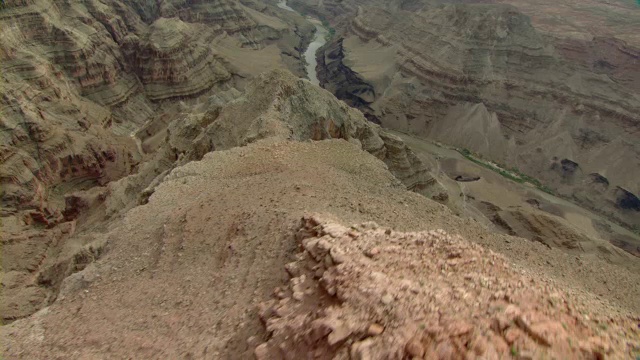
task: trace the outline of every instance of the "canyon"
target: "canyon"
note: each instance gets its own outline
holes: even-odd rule
[[[638,36],[633,3],[510,1],[450,4],[432,1],[296,0],[285,1],[235,0],[86,1],[6,0],[0,5],[1,130],[2,248],[2,356],[8,358],[301,358],[375,359],[380,358],[627,358],[640,355],[639,307],[640,283],[640,189],[636,180],[640,169]],[[572,14],[582,15],[566,23],[557,19]]]
[[[323,46],[326,42],[326,38],[328,34],[328,31],[319,20],[311,17],[307,17],[307,20],[314,24],[316,30],[312,41],[308,45],[304,53],[304,57],[306,64],[305,70],[307,78],[315,85],[319,85],[319,81],[316,72],[317,65],[316,54],[319,48]],[[288,6],[285,0],[278,2],[278,6],[289,11],[295,12],[295,10]]]
[[[497,4],[436,4],[425,1],[380,3],[351,1],[320,3],[296,0],[291,4],[334,20],[339,33],[318,55],[320,84],[341,99],[363,111],[368,118],[387,127],[468,150],[489,160],[537,179],[556,194],[597,212],[630,229],[638,229],[640,218],[638,209],[639,129],[638,67],[639,55],[637,34],[631,33],[629,25],[638,22],[635,4],[579,4],[568,1],[566,10],[584,15],[583,21],[576,20],[572,32],[559,24],[558,8],[549,3],[501,2]],[[588,12],[587,6],[597,7],[599,12]]]
[[[268,69],[285,68],[299,75],[304,75],[303,51],[312,36],[315,27],[297,15],[263,3],[227,1],[204,2],[188,6],[179,1],[150,6],[145,1],[68,3],[37,1],[3,1],[0,20],[2,24],[1,61],[3,80],[2,93],[2,163],[0,181],[2,194],[3,272],[15,274],[3,279],[5,297],[21,299],[17,303],[3,301],[2,319],[15,319],[29,314],[53,300],[51,289],[58,285],[41,271],[55,271],[59,259],[71,257],[86,240],[65,247],[63,239],[76,230],[69,221],[85,214],[82,209],[104,202],[115,182],[123,181],[122,202],[111,205],[115,212],[128,201],[169,168],[179,154],[170,145],[156,152],[156,144],[163,141],[171,121],[189,116],[185,110],[217,93],[227,92],[227,98],[216,97],[215,102],[227,101],[236,87],[242,88],[249,79]],[[74,195],[78,190],[91,193],[90,200]]]

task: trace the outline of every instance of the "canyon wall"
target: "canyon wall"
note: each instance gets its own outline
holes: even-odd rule
[[[301,55],[315,28],[298,15],[258,1],[90,1],[6,0],[0,6],[0,64],[2,75],[0,110],[0,185],[2,200],[2,253],[3,321],[10,321],[30,314],[54,300],[61,280],[100,254],[101,245],[93,245],[99,237],[78,235],[92,226],[101,226],[109,217],[138,204],[148,186],[158,182],[171,169],[177,157],[176,142],[186,142],[184,130],[170,137],[167,145],[159,147],[149,143],[165,141],[165,127],[148,132],[155,138],[148,140],[141,131],[178,121],[190,125],[188,113],[199,107],[228,101],[254,77],[267,69],[284,68],[303,76],[305,63]]]
[[[314,28],[301,17],[261,2],[241,2],[223,0],[208,2],[186,1],[160,1],[152,4],[145,1],[105,2],[92,0],[80,3],[61,1],[3,1],[0,17],[1,30],[0,55],[3,78],[1,110],[3,114],[0,126],[2,170],[1,177],[3,211],[14,214],[24,209],[42,210],[49,206],[52,213],[60,209],[56,202],[65,188],[85,188],[95,185],[103,185],[135,171],[144,156],[137,150],[135,142],[129,135],[147,122],[167,112],[172,116],[171,105],[234,86],[242,87],[247,80],[270,68],[287,68],[302,76],[304,68],[301,52],[309,41]]]
[[[510,4],[474,4],[425,6],[419,11],[408,11],[398,7],[360,6],[348,21],[337,23],[339,36],[325,46],[318,56],[320,84],[349,104],[362,110],[369,119],[386,127],[412,133],[472,151],[488,159],[536,178],[555,192],[631,227],[640,226],[638,174],[640,170],[640,99],[635,80],[638,76],[638,51],[624,40],[597,38],[589,41],[557,37],[550,31],[539,31],[529,17]]]
[[[134,207],[145,204],[176,167],[201,159],[206,153],[240,147],[262,140],[276,141],[314,141],[330,139],[342,139],[380,159],[395,178],[393,188],[408,189],[443,202],[447,200],[446,191],[431,174],[429,168],[397,137],[388,133],[379,126],[368,122],[361,112],[336,99],[332,94],[285,70],[274,70],[258,76],[249,83],[243,93],[233,88],[200,98],[200,102],[185,108],[178,107],[174,115],[166,114],[155,116],[136,131],[133,150],[144,155],[134,173],[104,184],[85,183],[83,187],[71,186],[73,182],[63,182],[66,191],[58,194],[61,198],[58,211],[49,210],[52,206],[39,210],[25,210],[12,214],[8,212],[3,216],[3,283],[6,301],[1,306],[4,321],[11,321],[29,315],[56,300],[64,279],[83,269],[102,256],[108,239],[102,234],[107,225]],[[345,168],[358,167],[350,158],[344,158]]]

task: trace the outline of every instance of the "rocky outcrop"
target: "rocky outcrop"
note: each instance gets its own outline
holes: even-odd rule
[[[4,1],[0,15],[1,32],[0,52],[4,84],[0,104],[2,111],[2,194],[4,207],[43,207],[49,199],[52,188],[74,188],[77,181],[104,185],[134,171],[142,156],[136,150],[135,141],[128,136],[149,120],[172,108],[166,104],[160,106],[157,102],[198,97],[230,83],[241,87],[245,80],[268,68],[288,67],[301,73],[304,65],[299,53],[311,35],[314,27],[297,14],[280,12],[277,7],[258,2],[216,1],[212,2],[166,1],[149,4],[145,1],[103,2],[91,0],[83,3],[36,1]],[[261,67],[256,66],[256,56]]]
[[[420,193],[440,202],[445,202],[448,198],[448,193],[438,182],[436,178],[432,174],[425,171],[425,165],[400,138],[384,131],[380,131],[379,136],[383,140],[386,151],[384,160],[392,173],[406,185],[408,189]]]
[[[232,75],[224,65],[222,56],[216,53],[214,48],[208,46],[216,38],[216,33],[203,25],[185,23],[178,19],[160,18],[153,23],[143,38],[133,35],[126,37],[123,41],[123,52],[138,78],[144,86],[145,95],[153,101],[192,96],[211,89],[215,85],[229,81]]]
[[[289,139],[301,141],[340,138],[360,144],[362,148],[385,162],[392,173],[410,189],[427,194],[431,196],[443,192],[422,161],[397,137],[387,133],[378,126],[367,121],[362,113],[338,101],[328,92],[312,85],[307,81],[297,78],[290,73],[282,71],[274,71],[260,76],[254,83],[250,84],[242,97],[222,109],[217,117],[207,128],[201,137],[195,140],[196,144],[209,144],[211,150],[223,150],[247,144],[265,138]]]
[[[190,131],[200,134],[203,127],[196,121],[207,118],[199,107],[212,105],[213,98],[227,92],[232,97],[241,94],[232,87],[241,88],[261,71],[284,67],[303,75],[304,64],[300,55],[315,28],[296,13],[281,11],[274,5],[256,1],[225,1],[203,2],[181,1],[59,1],[31,0],[27,1],[4,1],[0,6],[0,63],[3,84],[0,93],[0,188],[2,200],[3,250],[3,284],[7,298],[1,312],[4,321],[11,321],[31,314],[56,299],[62,278],[83,267],[72,260],[77,249],[94,241],[88,238],[68,243],[74,232],[66,229],[99,226],[110,217],[147,200],[155,187],[177,163],[178,155],[187,147],[199,158],[209,149],[188,147]],[[184,121],[183,128],[168,124]],[[143,129],[149,132],[148,137],[138,136]],[[15,265],[5,267],[5,260]]]
[[[588,328],[575,322],[570,308],[553,305],[563,297],[558,291],[546,285],[534,285],[538,280],[525,278],[509,267],[503,257],[467,243],[458,236],[449,234],[442,230],[404,233],[382,228],[371,222],[346,227],[310,216],[304,218],[296,237],[301,249],[295,260],[285,266],[290,278],[288,285],[276,288],[274,298],[260,304],[260,315],[269,335],[268,340],[258,345],[254,353],[257,359],[296,358],[308,353],[327,358],[380,359],[398,358],[431,359],[474,357],[505,358],[524,353],[530,358],[559,357],[624,356],[625,348],[602,347],[604,336],[598,337],[596,328]],[[566,346],[567,341],[571,342],[589,338],[580,347]],[[481,272],[470,268],[480,261],[484,264]],[[515,283],[531,285],[527,290]],[[499,276],[499,281],[488,280]]]

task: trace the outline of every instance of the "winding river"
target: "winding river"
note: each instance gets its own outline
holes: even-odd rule
[[[306,19],[313,24],[316,28],[313,41],[309,45],[304,54],[304,56],[306,63],[306,70],[307,76],[312,83],[319,86],[319,81],[317,77],[316,68],[317,64],[316,55],[318,49],[326,43],[326,38],[328,31],[318,19],[307,16]],[[297,12],[286,4],[286,0],[282,0],[278,2],[277,6],[288,11]]]

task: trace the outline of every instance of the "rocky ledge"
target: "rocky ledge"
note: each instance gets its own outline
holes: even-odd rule
[[[502,256],[485,250],[441,229],[419,232],[397,232],[370,222],[347,227],[307,215],[296,235],[301,251],[294,261],[285,266],[290,278],[287,286],[276,288],[273,299],[260,304],[260,314],[270,338],[256,347],[255,355],[258,360],[278,358],[297,358],[309,353],[315,356],[337,359],[384,359],[397,358],[430,359],[527,357],[538,359],[549,357],[570,358],[621,358],[632,355],[624,342],[633,338],[624,322],[608,323],[607,334],[586,322],[562,292],[545,281],[519,274],[511,268]]]
[[[145,161],[137,164],[136,174],[118,173],[113,177],[111,162],[119,164],[128,158],[123,154],[93,150],[92,154],[101,161],[90,161],[80,156],[71,156],[51,171],[64,177],[49,181],[75,185],[57,191],[56,207],[42,207],[38,201],[30,205],[37,208],[5,209],[4,218],[7,224],[3,240],[4,256],[12,260],[7,262],[6,273],[7,298],[2,311],[5,320],[14,320],[28,315],[56,300],[63,279],[93,262],[101,252],[95,236],[82,236],[75,233],[77,228],[90,228],[140,204],[146,204],[157,188],[176,167],[201,158],[208,152],[226,150],[267,139],[274,141],[290,140],[299,141],[334,139],[343,139],[370,153],[383,162],[395,177],[394,187],[412,190],[441,201],[447,201],[446,192],[431,174],[426,166],[401,140],[366,120],[360,111],[351,108],[326,91],[284,70],[275,70],[259,76],[248,85],[244,93],[232,90],[211,96],[198,106],[193,107],[188,115],[156,118],[141,128],[137,136],[140,140],[139,148],[149,153]],[[47,204],[46,192],[37,199]],[[137,147],[128,136],[133,152]],[[131,166],[133,161],[125,162],[121,166]],[[15,199],[26,204],[26,199]],[[32,249],[25,255],[25,248]]]

